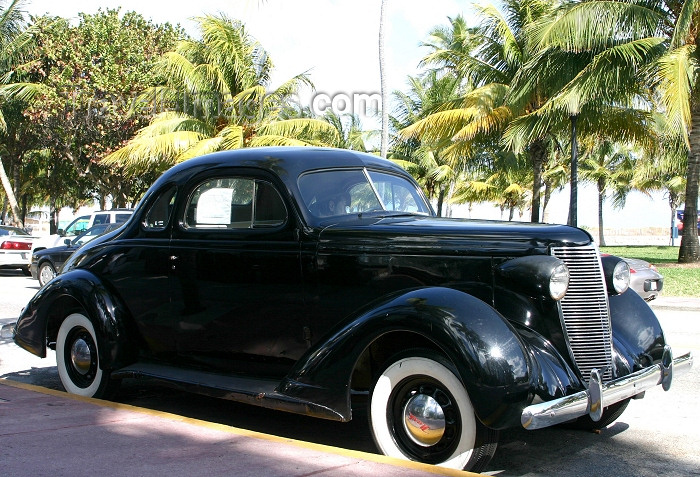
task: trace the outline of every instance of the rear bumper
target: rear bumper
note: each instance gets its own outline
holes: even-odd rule
[[[637,395],[649,389],[661,384],[664,390],[670,389],[673,375],[687,371],[693,366],[693,354],[689,352],[677,358],[673,358],[670,346],[666,346],[663,357],[660,363],[608,382],[602,384],[598,370],[592,370],[588,389],[572,395],[526,407],[521,414],[521,423],[524,428],[531,430],[543,428],[569,421],[588,414],[595,421],[600,420],[604,408],[612,404]]]

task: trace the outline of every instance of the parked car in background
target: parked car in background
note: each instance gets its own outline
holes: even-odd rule
[[[33,237],[25,231],[16,227],[4,225],[0,225],[0,269],[21,269],[25,275],[29,275],[29,258],[31,255]]]
[[[353,406],[367,406],[371,434],[379,450],[386,455],[459,469],[482,470],[496,450],[500,430],[516,427],[536,429],[571,421],[585,429],[599,429],[617,420],[631,400],[660,385],[668,391],[674,376],[692,367],[692,354],[673,354],[653,310],[635,293],[629,291],[629,266],[621,258],[600,255],[592,238],[585,230],[561,225],[438,218],[415,180],[396,164],[373,155],[337,149],[283,147],[231,150],[184,161],[161,175],[144,196],[130,221],[115,231],[90,241],[69,257],[60,274],[37,293],[11,327],[15,343],[41,358],[54,348],[60,381],[68,392],[89,397],[111,397],[123,378],[150,377],[183,389],[289,412],[345,422],[356,416]]]
[[[684,222],[685,216],[684,209],[680,209],[676,211],[676,216],[678,220],[677,227],[679,233],[682,233],[684,226]],[[700,210],[698,213],[698,217],[697,224],[698,230],[700,233]]]
[[[662,290],[663,286],[663,276],[658,272],[656,267],[645,260],[628,258],[624,258],[630,268],[630,288],[640,295],[644,300],[649,301],[656,299]]]
[[[57,275],[60,271],[64,263],[80,246],[101,235],[118,228],[123,224],[99,224],[90,228],[74,239],[65,239],[65,245],[61,246],[38,250],[32,254],[30,269],[32,277],[38,280],[42,287]]]
[[[78,236],[93,226],[101,224],[120,224],[124,223],[130,218],[133,213],[133,209],[113,209],[99,211],[77,217],[64,229],[59,229],[57,234],[53,234],[36,240],[32,249],[32,253],[43,249],[63,245],[65,239],[72,239]]]

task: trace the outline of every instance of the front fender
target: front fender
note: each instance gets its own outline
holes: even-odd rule
[[[635,291],[629,290],[622,294],[609,297],[609,302],[615,352],[615,377],[620,377],[650,366],[661,361],[666,341],[658,319],[647,303]]]
[[[365,309],[333,330],[328,339],[309,350],[297,363],[277,389],[280,393],[320,404],[335,410],[346,420],[351,419],[350,398],[350,382],[353,369],[363,351],[375,340],[387,333],[401,331],[418,333],[438,346],[452,362],[458,375],[466,387],[478,418],[490,427],[501,428],[519,424],[520,414],[531,393],[529,374],[530,364],[525,346],[512,326],[495,310],[479,299],[453,289],[436,287],[416,289],[391,295]]]
[[[46,357],[47,344],[56,334],[62,320],[70,313],[79,311],[85,313],[94,326],[98,341],[100,366],[104,369],[111,369],[133,362],[137,353],[134,345],[129,343],[127,326],[129,314],[121,299],[104,285],[97,276],[84,270],[77,269],[58,276],[39,291],[23,310],[16,325],[14,340],[21,347],[40,357]]]

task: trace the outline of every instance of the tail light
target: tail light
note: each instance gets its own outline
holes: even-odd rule
[[[7,250],[31,250],[31,243],[27,242],[14,241],[10,240],[5,240],[0,245],[0,249]]]

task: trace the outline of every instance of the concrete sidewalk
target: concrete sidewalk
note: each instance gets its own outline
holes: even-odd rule
[[[478,474],[453,470],[371,454],[298,441],[117,403],[79,397],[48,389],[7,380],[0,380],[0,467],[2,475],[61,476],[90,475],[131,476],[162,475],[191,477],[196,475],[265,477],[284,476],[392,476],[408,477],[433,475],[474,476]]]
[[[652,309],[661,309],[681,311],[700,312],[700,298],[686,297],[670,297],[661,295],[657,299],[653,300],[648,303]]]

